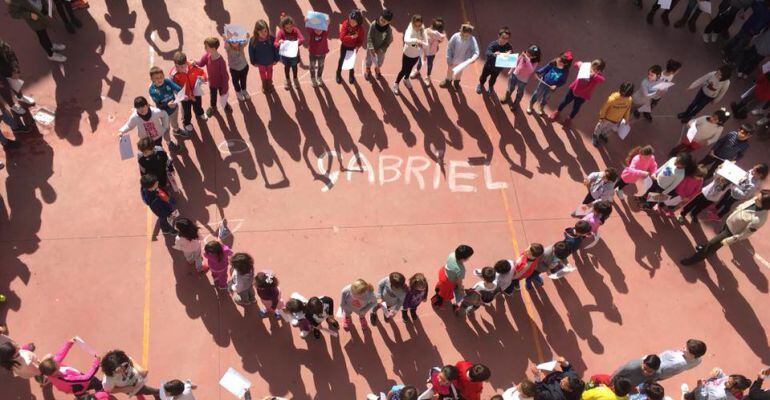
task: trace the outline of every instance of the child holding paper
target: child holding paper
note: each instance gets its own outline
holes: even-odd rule
[[[677,114],[677,118],[679,118],[682,123],[686,123],[707,105],[712,102],[719,102],[727,91],[730,85],[730,77],[733,69],[728,65],[722,65],[715,71],[710,72],[697,79],[689,86],[689,90],[700,88],[694,98],[685,111]]]
[[[199,227],[191,220],[185,217],[180,217],[175,220],[174,226],[177,231],[177,234],[173,248],[182,252],[189,265],[195,267],[196,272],[203,273],[207,272],[203,268],[203,262],[201,252],[201,241],[199,233]]]
[[[367,54],[365,63],[366,67],[365,72],[365,79],[369,80],[372,78],[371,69],[372,65],[374,65],[375,76],[379,79],[381,75],[380,71],[384,61],[384,57],[387,50],[393,40],[393,33],[391,25],[393,14],[389,9],[384,9],[378,18],[376,22],[370,25],[367,35],[367,43],[366,41]],[[403,36],[406,38],[406,34]]]
[[[754,124],[748,123],[743,123],[737,131],[733,131],[721,137],[711,148],[710,152],[698,163],[709,168],[706,177],[710,178],[721,163],[726,160],[732,161],[736,161],[742,158],[748,149],[750,144],[749,140],[753,135],[756,128]]]
[[[730,190],[734,185],[721,175],[716,175],[711,183],[703,187],[701,193],[697,196],[684,207],[677,218],[680,223],[684,223],[686,215],[690,214],[693,222],[697,220],[698,214],[721,199],[729,189]]]
[[[703,116],[694,119],[688,122],[686,131],[681,140],[681,142],[670,151],[669,156],[671,157],[683,152],[691,152],[705,146],[709,146],[719,140],[724,128],[724,124],[730,119],[730,113],[724,108],[720,108],[711,115]]]
[[[402,309],[405,300],[407,288],[405,276],[398,272],[393,272],[379,282],[377,288],[376,293],[378,306],[373,309],[370,315],[370,321],[372,326],[376,326],[378,321],[377,312],[380,307],[383,309],[384,319],[386,323],[390,321],[397,312]]]
[[[183,381],[176,379],[163,383],[163,389],[166,399],[179,400],[196,400],[192,392],[192,391],[196,389],[198,385],[193,384],[190,379]]]
[[[584,205],[588,205],[600,200],[610,201],[612,199],[614,186],[618,176],[614,167],[608,167],[603,172],[599,171],[590,173],[583,181],[584,186],[589,190],[582,203]]]
[[[418,400],[419,393],[415,387],[401,384],[392,386],[387,393],[388,394],[382,393],[378,395],[371,393],[367,395],[367,400]],[[384,395],[386,397],[381,397]]]
[[[23,81],[19,77],[21,72],[17,56],[13,49],[7,42],[0,40],[0,77],[2,88],[0,88],[0,94],[3,98],[11,107],[14,113],[21,115],[26,113],[26,109],[17,103],[22,103],[28,106],[34,105],[35,101],[32,97],[24,95],[22,92]]]
[[[408,321],[409,319],[408,311],[411,315],[411,319],[415,321],[419,319],[416,310],[421,303],[427,301],[428,281],[422,273],[415,273],[409,280],[409,286],[405,296],[402,312],[402,317],[404,321]]]
[[[307,28],[308,43],[310,70],[311,83],[313,87],[323,86],[323,80],[322,76],[325,62],[325,57],[329,51],[328,40],[328,31],[317,29]]]
[[[530,77],[535,71],[540,60],[540,50],[538,46],[534,44],[524,51],[520,52],[516,62],[516,67],[510,72],[506,94],[502,103],[508,103],[512,111],[517,107],[524,94],[525,88]],[[511,102],[511,95],[516,90],[516,98]],[[530,107],[529,113],[532,112]]]
[[[292,86],[289,74],[290,70],[294,79],[294,84],[295,88],[299,88],[298,71],[299,56],[298,49],[304,42],[304,38],[300,30],[295,27],[293,18],[287,15],[283,15],[280,21],[279,29],[277,31],[274,44],[279,50],[283,48],[282,44],[287,41],[292,41],[296,42],[297,54],[293,55],[286,53],[280,53],[281,60],[284,65],[285,79],[284,89],[290,90]]]
[[[499,288],[495,283],[496,273],[492,267],[487,266],[473,272],[482,279],[471,288],[476,291],[481,295],[481,299],[484,304],[488,304],[493,301]]]
[[[362,47],[364,40],[363,16],[360,11],[356,9],[350,12],[348,16],[340,26],[339,35],[341,44],[340,53],[336,74],[336,83],[342,84],[342,67],[344,63],[347,51],[355,53],[357,48]],[[355,68],[349,69],[349,83],[354,85],[355,81],[354,72]]]
[[[536,113],[542,116],[544,113],[544,108],[552,93],[559,87],[566,83],[569,73],[569,69],[572,63],[573,59],[571,51],[567,50],[552,61],[546,65],[536,70],[536,74],[538,79],[538,83],[531,96],[529,105],[526,111],[530,115],[533,111],[533,106],[540,97],[540,110]]]
[[[200,67],[206,67],[208,75],[208,82],[210,91],[211,103],[210,107],[206,111],[206,116],[210,118],[217,109],[218,102],[225,102],[224,109],[227,112],[232,112],[232,108],[226,101],[229,88],[229,77],[227,65],[224,59],[218,51],[221,42],[215,37],[210,37],[204,40],[204,45],[205,53],[196,64]]]
[[[168,189],[169,175],[174,172],[173,166],[168,156],[161,146],[156,146],[151,138],[147,137],[142,137],[137,144],[137,148],[140,153],[137,158],[141,175],[152,174],[158,178],[159,188]]]
[[[167,113],[149,105],[146,98],[142,96],[134,98],[134,110],[124,125],[119,129],[118,136],[122,136],[131,130],[137,129],[139,138],[149,137],[155,146],[161,146],[163,137],[166,136],[169,143],[169,148],[178,149],[178,147],[172,147],[168,133],[169,127],[168,115]]]
[[[268,24],[263,20],[258,20],[255,24],[253,35],[249,43],[248,48],[250,63],[258,67],[262,84],[262,92],[266,94],[274,92],[274,87],[272,81],[273,71],[273,67],[280,58],[278,49],[274,44],[275,38],[269,32]]]
[[[255,279],[255,284],[258,296],[264,308],[260,307],[259,314],[263,318],[267,316],[269,312],[272,312],[275,319],[279,320],[282,318],[280,310],[284,308],[284,303],[281,297],[281,292],[278,278],[271,272],[265,272],[264,271],[257,273]]]
[[[413,14],[411,21],[404,34],[404,43],[402,59],[402,67],[396,78],[393,88],[394,94],[399,95],[399,83],[405,78],[404,83],[407,88],[411,89],[411,83],[409,79],[410,73],[420,56],[422,49],[427,48],[428,44],[427,38],[423,24],[422,17],[418,14]]]
[[[506,25],[498,30],[498,38],[488,45],[485,53],[486,59],[479,81],[476,87],[476,93],[481,94],[488,77],[489,79],[489,86],[487,91],[489,95],[494,95],[494,85],[498,76],[503,69],[495,66],[496,57],[500,54],[509,54],[514,50],[509,42],[510,36],[510,30]]]
[[[752,198],[761,187],[762,183],[766,178],[768,174],[768,165],[764,163],[759,163],[754,166],[738,184],[731,188],[730,192],[724,195],[720,201],[716,204],[717,215],[720,219],[730,211],[733,205],[737,202],[742,202]]]
[[[146,385],[145,381],[148,371],[137,364],[123,350],[112,350],[105,355],[101,362],[101,368],[104,375],[102,380],[102,384],[105,390],[110,393],[121,393],[143,399],[143,395],[152,395],[156,400],[160,400],[159,389],[154,388]]]
[[[661,99],[668,91],[670,87],[666,87],[663,85],[673,85],[673,80],[676,74],[680,71],[682,66],[681,62],[670,58],[666,63],[665,68],[661,74],[656,85],[659,88],[653,93],[650,105],[651,109],[655,108]]]
[[[620,200],[625,200],[625,195],[622,190],[629,184],[636,182],[649,176],[654,173],[657,168],[657,163],[654,154],[654,147],[647,145],[642,147],[636,146],[630,150],[625,160],[626,167],[621,172],[620,179],[618,179],[615,185],[615,191]]]
[[[155,106],[159,109],[166,112],[171,133],[167,131],[165,136],[170,150],[181,148],[177,142],[171,142],[170,133],[181,138],[189,137],[189,134],[184,130],[179,128],[178,119],[179,103],[176,101],[178,94],[183,88],[172,80],[165,77],[163,70],[158,67],[152,67],[149,72],[151,80],[151,84],[148,89],[151,99],[155,102]]]
[[[359,315],[360,324],[363,331],[368,331],[369,329],[366,319],[366,314],[374,308],[377,304],[377,300],[374,293],[374,287],[363,279],[358,279],[343,289],[341,295],[340,307],[344,315],[343,326],[344,330],[349,331],[352,325],[352,314],[354,313]]]
[[[247,89],[247,79],[249,70],[249,66],[244,51],[247,45],[246,41],[230,41],[233,39],[226,36],[225,41],[226,43],[225,50],[227,57],[227,63],[235,92],[238,100],[243,101],[251,99]],[[246,40],[250,35],[246,32]]]
[[[707,172],[706,168],[702,166],[698,166],[691,173],[688,171],[683,179],[676,187],[670,199],[660,203],[656,204],[655,208],[664,215],[670,217],[674,217],[674,211],[680,206],[689,202],[702,192],[704,178]]]
[[[460,31],[454,34],[448,42],[446,54],[448,67],[446,79],[438,86],[449,89],[451,84],[456,89],[460,89],[460,81],[464,68],[460,66],[466,66],[475,61],[479,56],[479,46],[473,34],[474,28],[468,21],[461,25]]]
[[[624,120],[627,125],[629,120],[632,103],[632,95],[634,92],[634,85],[629,82],[625,82],[620,85],[618,91],[611,93],[599,111],[599,120],[592,135],[592,144],[597,147],[600,145],[600,141],[607,143],[608,137],[610,131],[617,131]]]
[[[141,195],[144,202],[157,217],[161,230],[165,234],[171,234],[175,235],[177,233],[169,221],[172,218],[175,211],[174,206],[175,201],[168,193],[167,191],[159,187],[158,179],[155,175],[149,174],[145,174],[140,178],[141,190]]]
[[[311,297],[304,306],[305,318],[313,329],[313,335],[316,339],[320,339],[321,333],[319,328],[322,323],[326,321],[331,331],[336,333],[339,329],[339,324],[336,320],[333,315],[334,306],[333,299],[327,296],[323,296],[319,297]]]
[[[660,194],[667,195],[674,192],[677,186],[684,178],[687,171],[693,171],[695,167],[692,157],[689,153],[682,153],[669,159],[666,163],[661,166],[650,176],[652,183],[643,195],[637,198],[642,208],[648,210],[652,210],[652,202],[648,200],[648,195],[653,194]]]
[[[579,73],[577,78],[570,84],[569,90],[554,112],[549,115],[550,120],[556,120],[560,112],[568,105],[574,102],[572,109],[569,116],[564,122],[564,126],[569,126],[570,122],[578,113],[584,102],[590,100],[591,95],[596,86],[604,82],[605,79],[602,73],[606,65],[602,59],[595,59],[590,64],[588,75],[584,77]],[[573,64],[581,70],[587,67],[580,67],[585,63],[578,61]]]
[[[244,306],[250,305],[256,303],[254,286],[254,260],[248,253],[236,253],[230,258],[231,272],[231,280],[228,282],[229,290],[233,295],[233,299],[235,303]]]
[[[53,356],[49,355],[43,358],[39,364],[39,370],[41,375],[57,389],[66,394],[71,394],[78,396],[86,393],[90,390],[103,390],[103,385],[95,375],[99,368],[100,361],[99,356],[94,354],[91,366],[87,372],[82,373],[76,369],[64,364],[64,360],[75,343],[76,339],[74,338],[66,341],[58,351]]]
[[[662,67],[658,65],[653,65],[648,70],[647,76],[642,80],[639,88],[634,93],[632,97],[633,102],[632,111],[635,118],[639,118],[641,113],[648,121],[652,121],[651,110],[653,97],[657,90],[656,86],[659,82],[659,79],[662,72]]]
[[[204,259],[204,270],[207,269],[211,271],[212,277],[216,288],[222,290],[227,290],[228,269],[229,261],[233,253],[231,249],[226,245],[216,240],[212,240],[205,244],[203,253]]]
[[[173,57],[175,65],[169,73],[174,82],[184,89],[186,98],[182,102],[183,117],[182,118],[184,129],[188,132],[192,132],[193,128],[191,121],[192,116],[191,111],[195,112],[197,118],[202,121],[206,121],[208,118],[202,107],[202,101],[200,87],[201,83],[207,80],[206,73],[199,67],[193,63],[188,62],[186,54],[178,50]]]
[[[441,16],[433,19],[431,26],[426,29],[426,35],[428,39],[428,44],[427,48],[422,49],[427,65],[427,71],[426,75],[423,79],[423,81],[426,86],[430,86],[431,82],[430,78],[433,66],[433,63],[441,42],[442,42],[446,39],[446,35],[444,33],[444,22]],[[416,78],[420,71],[422,64],[422,57],[420,57],[410,77],[412,79]]]
[[[506,260],[512,267],[510,279],[511,283],[505,287],[505,282],[508,278],[505,276],[498,277],[498,283],[503,293],[509,295],[516,291],[520,291],[520,280],[525,279],[528,285],[531,277],[535,271],[540,259],[543,255],[545,250],[542,244],[538,243],[531,243],[519,256],[515,261],[511,260]],[[496,271],[498,269],[496,263]],[[504,270],[504,268],[499,269]]]

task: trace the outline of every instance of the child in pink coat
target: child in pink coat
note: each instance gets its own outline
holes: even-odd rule
[[[233,253],[227,245],[223,244],[216,240],[210,240],[204,247],[204,255],[205,261],[203,270],[209,269],[211,272],[213,280],[217,289],[227,290],[228,270],[229,260]]]
[[[635,146],[629,153],[626,159],[627,168],[626,166],[621,173],[621,178],[616,181],[615,190],[618,196],[622,201],[625,197],[623,191],[624,187],[631,183],[634,183],[649,176],[655,172],[658,167],[654,155],[654,150],[652,146],[648,145],[643,147]]]
[[[681,206],[687,203],[701,193],[704,179],[707,173],[707,169],[703,166],[698,166],[692,175],[686,175],[682,181],[675,188],[672,198],[662,203],[659,203],[656,207],[660,212],[667,216],[674,216],[674,211]]]
[[[94,355],[91,367],[87,372],[82,373],[76,369],[63,364],[63,362],[75,342],[74,338],[65,342],[55,355],[51,356],[47,356],[41,361],[39,366],[40,372],[50,383],[60,391],[67,394],[81,395],[91,390],[102,391],[102,385],[100,381],[95,375],[99,367],[100,360],[98,356]]]
[[[582,105],[591,98],[591,94],[597,86],[605,81],[605,77],[602,73],[606,65],[602,59],[596,59],[591,62],[590,71],[590,76],[586,79],[576,79],[570,84],[568,92],[558,106],[556,110],[549,115],[550,119],[555,121],[558,117],[560,112],[570,104],[574,102],[573,106],[569,115],[564,122],[564,126],[569,126],[571,121],[578,113]],[[578,68],[584,63],[577,61],[572,65]]]

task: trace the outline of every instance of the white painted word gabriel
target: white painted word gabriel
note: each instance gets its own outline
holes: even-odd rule
[[[474,166],[465,160],[450,160],[446,162],[446,178],[442,179],[443,175],[441,165],[424,156],[409,156],[405,158],[393,155],[379,155],[375,170],[371,162],[364,155],[359,153],[348,160],[345,173],[346,180],[350,182],[354,174],[366,173],[369,184],[379,184],[380,186],[400,182],[406,185],[416,184],[421,191],[429,187],[437,191],[441,186],[444,179],[449,190],[453,192],[476,192],[480,186],[488,190],[503,189],[508,187],[507,183],[502,181],[494,181],[491,170],[489,165]],[[329,151],[317,159],[318,172],[330,180],[320,191],[328,192],[339,180],[341,173],[337,171],[327,171],[327,165],[333,165],[327,157],[339,157],[336,151]],[[343,159],[340,164],[345,164]]]

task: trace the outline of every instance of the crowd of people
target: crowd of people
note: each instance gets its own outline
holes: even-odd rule
[[[676,116],[684,125],[681,140],[666,154],[666,162],[659,166],[652,145],[633,147],[622,164],[591,173],[583,180],[588,192],[572,214],[578,220],[558,234],[560,239],[548,245],[530,243],[516,259],[501,259],[493,265],[472,270],[477,282],[466,285],[466,265],[475,252],[470,245],[461,245],[451,252],[431,283],[424,273],[407,277],[396,270],[372,284],[363,277],[342,288],[336,309],[332,296],[284,295],[273,271],[256,271],[252,255],[233,250],[218,237],[204,243],[198,224],[175,207],[174,193],[182,190],[175,180],[174,159],[164,150],[163,141],[173,155],[184,150],[181,141],[195,134],[193,113],[199,125],[219,111],[233,112],[228,100],[231,84],[238,102],[249,100],[248,73],[251,65],[258,69],[264,95],[274,96],[273,67],[280,61],[284,67],[283,89],[299,91],[298,66],[303,55],[284,52],[284,43],[306,44],[312,87],[324,86],[324,63],[329,50],[328,29],[300,28],[291,15],[281,15],[274,34],[265,20],[258,20],[244,42],[228,36],[205,38],[203,54],[191,60],[183,51],[176,52],[167,74],[158,65],[150,68],[148,93],[134,98],[134,110],[118,133],[122,136],[136,129],[142,200],[157,217],[162,233],[175,236],[174,247],[200,275],[211,273],[212,284],[244,308],[257,306],[262,317],[276,319],[296,328],[303,339],[354,329],[354,313],[362,330],[397,318],[399,311],[404,324],[419,320],[418,307],[429,300],[438,313],[449,305],[456,315],[472,314],[500,296],[508,297],[522,289],[544,284],[543,274],[558,280],[575,270],[568,258],[577,251],[587,251],[600,240],[599,229],[612,214],[613,201],[635,201],[642,210],[678,219],[683,224],[704,212],[708,220],[725,222],[709,242],[698,244],[693,255],[680,261],[685,265],[696,264],[722,247],[749,238],[765,223],[770,205],[770,191],[760,189],[769,172],[766,163],[753,164],[737,181],[725,171],[744,157],[758,126],[744,121],[736,131],[723,132],[728,119],[763,115],[770,104],[770,68],[757,68],[769,51],[770,0],[722,0],[702,38],[707,44],[726,34],[739,13],[749,14],[739,31],[723,47],[724,64],[698,78],[688,88],[697,92],[688,107]],[[502,72],[509,79],[501,103],[517,110],[530,80],[537,82],[525,112],[568,126],[604,80],[605,60],[579,62],[568,49],[541,65],[543,49],[532,43],[517,52],[510,42],[511,29],[503,26],[484,50],[484,62],[475,90],[480,95],[497,97],[494,85]],[[64,363],[68,352],[80,339],[69,339],[53,356],[37,357],[34,344],[20,345],[4,335],[0,345],[0,365],[21,378],[31,379],[82,399],[106,399],[117,393],[140,397],[192,399],[195,386],[190,380],[170,379],[156,388],[147,384],[147,371],[120,349],[94,355],[91,367],[84,372]],[[671,350],[627,362],[611,375],[598,373],[584,379],[561,357],[554,367],[534,367],[531,376],[492,399],[580,400],[663,400],[666,394],[658,382],[699,365],[707,345],[692,338],[682,350]],[[445,42],[447,73],[439,87],[458,91],[464,69],[482,55],[471,24],[466,21],[451,35],[445,32],[444,19],[435,16],[428,26],[420,15],[411,15],[399,43],[402,67],[391,86],[397,96],[402,83],[408,90],[417,77],[430,86],[434,62]],[[682,63],[672,58],[663,65],[651,65],[638,86],[626,80],[602,103],[591,141],[597,147],[608,141],[612,132],[626,133],[632,119],[653,120],[655,108],[669,93]],[[384,79],[380,70],[394,40],[394,13],[386,9],[369,22],[358,9],[351,11],[339,26],[340,53],[335,72],[335,83],[343,84],[346,58],[359,49],[365,58],[364,78],[370,82]],[[483,384],[493,373],[484,364],[464,361],[430,370],[426,381],[394,386],[381,394],[388,400],[439,399],[480,399]],[[22,70],[10,44],[0,40],[0,93],[3,118],[15,134],[30,131],[19,119],[35,101],[16,85]],[[683,387],[684,400],[742,399],[747,389],[750,400],[767,400],[770,393],[760,388],[770,369],[762,370],[753,384],[744,375],[727,375],[717,367],[691,390]],[[12,17],[25,20],[36,33],[50,60],[65,63],[64,46],[52,43],[45,30],[53,20],[47,2],[38,0],[6,0]],[[699,115],[708,104],[722,102],[734,72],[743,79],[757,69],[757,81],[740,99],[707,115]],[[673,26],[696,29],[695,22],[701,13],[697,0],[688,0],[686,11]],[[68,0],[53,0],[68,31],[81,26]],[[552,95],[567,83],[573,66],[578,73],[551,114],[544,112]],[[641,196],[626,198],[626,186],[645,180],[645,189]],[[666,26],[679,0],[672,0],[660,18]],[[646,20],[652,24],[661,2],[653,1]],[[499,67],[499,59],[516,53],[514,64]],[[5,149],[18,148],[18,142],[0,135]],[[347,83],[356,84],[355,68],[349,69]],[[208,86],[209,106],[204,110],[204,84]],[[697,161],[694,154],[703,147],[708,153]],[[571,104],[567,117],[559,116]]]

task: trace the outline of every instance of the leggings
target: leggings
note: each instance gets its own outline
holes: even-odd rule
[[[326,54],[316,55],[311,54],[309,59],[310,61],[310,66],[311,78],[315,78],[319,80],[321,79],[323,73],[325,58]]]
[[[687,204],[686,204],[681,212],[681,215],[684,216],[689,213],[693,219],[697,217],[698,214],[709,206],[713,204],[713,202],[709,200],[701,193],[700,194]]]
[[[262,81],[271,81],[272,79],[273,69],[273,65],[258,65],[258,70],[260,74],[260,77]]]
[[[426,57],[427,71],[427,76],[430,76],[432,72],[434,59],[435,59],[435,55],[427,55]],[[422,58],[418,56],[418,60],[416,66],[416,70],[418,71],[421,69],[422,65]]]
[[[45,29],[40,30],[36,30],[35,32],[38,37],[39,42],[49,57],[53,55],[53,46],[51,41]]]
[[[355,47],[349,47],[342,45],[341,44],[340,50],[340,54],[337,67],[336,74],[337,76],[341,76],[342,71],[342,67],[347,51],[355,51]],[[349,70],[349,76],[352,77],[354,76],[354,72],[355,68],[353,68]]]
[[[54,3],[57,9],[57,12],[60,16],[65,24],[66,25],[71,25],[76,18],[74,14],[74,11],[72,6],[72,2],[69,0],[53,0]]]
[[[420,57],[409,57],[403,54],[402,59],[402,69],[398,74],[396,80],[396,84],[400,83],[403,78],[408,78],[415,64],[416,64]]]
[[[502,69],[493,66],[489,66],[485,65],[483,69],[479,80],[479,84],[483,86],[489,76],[489,86],[491,89],[494,85]]]
[[[571,88],[569,89],[561,103],[558,106],[558,111],[561,112],[569,103],[574,102],[572,109],[569,116],[570,118],[574,118],[578,113],[585,100],[584,98],[575,95]]]
[[[542,82],[538,82],[538,84],[535,89],[531,96],[530,101],[530,108],[537,100],[540,96],[540,105],[544,107],[554,90],[551,90],[550,87]]]
[[[193,100],[186,100],[182,101],[182,108],[183,114],[182,119],[185,126],[191,124],[191,111],[195,112],[196,116],[200,117],[200,116],[204,115],[204,111],[202,107],[202,100],[201,96],[195,96]]]
[[[230,69],[231,77],[233,85],[236,92],[247,91],[247,78],[249,69],[248,64],[246,67],[240,70]]]
[[[210,87],[211,107],[212,108],[216,109],[218,104],[218,99],[220,95],[225,95],[227,92],[227,88],[218,88]]]

